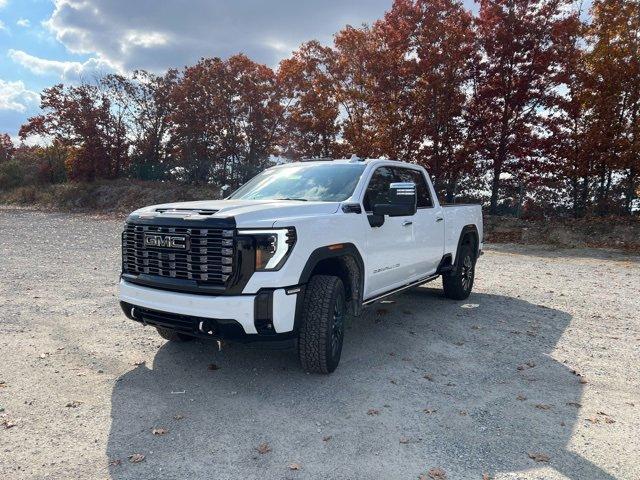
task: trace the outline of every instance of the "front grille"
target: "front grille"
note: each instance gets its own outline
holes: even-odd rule
[[[234,230],[217,228],[199,228],[146,225],[127,223],[122,236],[122,266],[124,274],[139,275],[143,274],[182,280],[194,281],[203,286],[224,286],[233,272],[234,240]],[[179,248],[145,245],[145,235],[157,235],[163,238],[174,235],[187,237],[186,246]]]

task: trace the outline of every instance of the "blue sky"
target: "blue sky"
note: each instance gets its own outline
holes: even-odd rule
[[[358,25],[381,17],[393,0],[271,0],[0,0],[0,132],[7,132],[15,138],[21,124],[30,116],[38,113],[39,95],[42,89],[57,83],[73,83],[112,71],[126,73],[138,68],[159,72],[171,67],[181,67],[195,62],[203,56],[228,56],[242,51],[259,62],[274,66],[302,42],[314,38],[329,44],[332,34],[347,24]]]

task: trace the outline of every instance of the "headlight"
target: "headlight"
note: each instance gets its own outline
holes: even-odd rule
[[[281,268],[292,249],[296,240],[296,233],[294,228],[256,230],[239,230],[238,234],[244,236],[250,236],[254,238],[255,258],[255,271],[274,270]]]

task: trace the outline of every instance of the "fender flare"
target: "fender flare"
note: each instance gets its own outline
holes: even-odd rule
[[[470,233],[474,239],[475,245],[475,256],[477,260],[479,254],[480,240],[478,230],[475,224],[468,224],[463,227],[460,233],[457,247],[456,252],[455,262],[454,264],[456,269],[458,265],[459,254],[462,244],[463,239]]]
[[[299,278],[299,284],[306,284],[310,279],[312,273],[319,263],[328,259],[337,259],[343,257],[349,257],[353,259],[351,268],[347,265],[348,269],[355,268],[358,274],[356,279],[351,276],[351,283],[348,288],[352,291],[353,311],[354,315],[358,316],[361,312],[364,290],[365,269],[363,259],[357,247],[351,243],[339,243],[341,244],[329,245],[317,248],[310,255],[303,269]],[[336,249],[336,245],[342,246]]]

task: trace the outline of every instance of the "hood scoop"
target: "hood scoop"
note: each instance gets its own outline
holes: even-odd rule
[[[210,216],[215,214],[220,210],[208,209],[174,208],[157,208],[155,211],[158,213],[170,215],[181,215],[179,216],[190,215],[188,216],[195,215]]]

